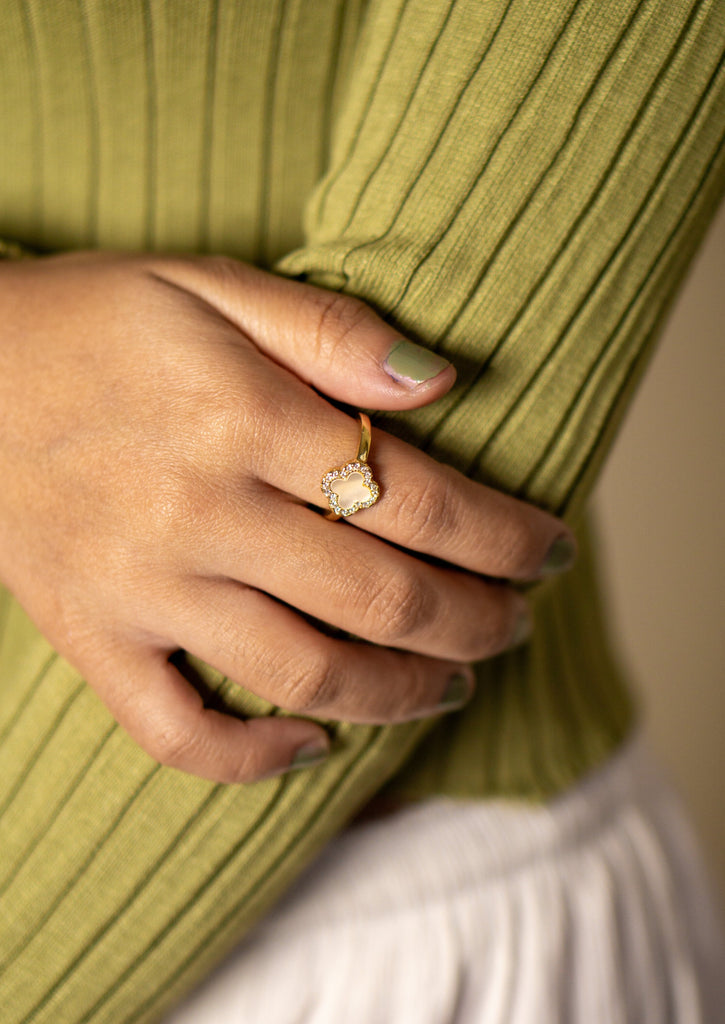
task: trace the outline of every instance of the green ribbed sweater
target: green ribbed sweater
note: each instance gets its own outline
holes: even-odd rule
[[[452,394],[421,411],[376,416],[374,421],[474,476],[566,516],[578,527],[583,552],[573,573],[534,590],[536,629],[528,646],[479,666],[477,696],[465,711],[440,722],[377,728],[334,722],[335,753],[318,769],[245,787],[219,786],[157,765],[124,734],[76,672],[53,652],[8,593],[0,592],[0,1001],[3,1024],[128,1024],[155,1021],[272,903],[322,845],[382,786],[399,795],[546,797],[565,787],[604,759],[630,730],[634,713],[606,641],[585,517],[585,503],[670,304],[725,187],[725,5],[719,0],[552,0],[346,0],[66,0],[5,0],[0,9],[0,235],[45,250],[93,247],[225,253],[364,298],[408,336],[443,352],[459,369]],[[224,702],[243,713],[279,713],[257,697],[202,669]]]

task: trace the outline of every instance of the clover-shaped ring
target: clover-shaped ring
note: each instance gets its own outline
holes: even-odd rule
[[[379,485],[375,481],[367,461],[371,444],[371,428],[369,418],[363,413],[359,413],[361,428],[360,441],[356,458],[344,466],[334,468],[327,472],[321,481],[321,489],[328,499],[330,510],[325,516],[331,520],[337,520],[342,517],[348,517],[361,509],[369,507],[377,501],[380,493]]]

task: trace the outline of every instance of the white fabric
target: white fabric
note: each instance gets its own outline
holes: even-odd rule
[[[355,826],[337,839],[274,911],[209,981],[169,1018],[168,1024],[720,1024],[725,1021],[725,944],[690,831],[673,794],[636,741],[571,792],[542,808],[501,801],[479,802],[432,799],[370,823]]]

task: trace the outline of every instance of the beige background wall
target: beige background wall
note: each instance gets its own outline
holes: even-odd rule
[[[607,558],[612,614],[622,653],[646,702],[647,728],[652,744],[689,805],[721,892],[725,895],[725,205],[720,210],[670,318],[667,330],[610,458],[596,495]]]

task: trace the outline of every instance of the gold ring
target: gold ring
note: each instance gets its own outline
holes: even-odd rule
[[[325,517],[331,520],[337,520],[341,517],[348,517],[361,509],[369,507],[377,501],[380,493],[380,488],[373,478],[372,472],[367,463],[371,445],[371,427],[369,417],[360,411],[359,416],[361,425],[360,440],[356,458],[342,467],[336,467],[327,472],[321,481],[321,489],[328,499],[330,510]]]

